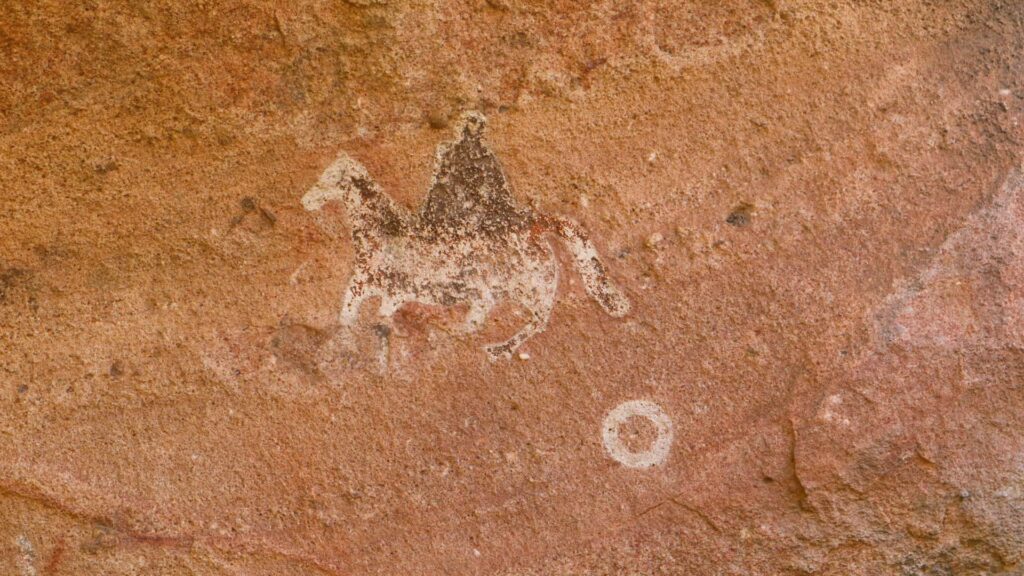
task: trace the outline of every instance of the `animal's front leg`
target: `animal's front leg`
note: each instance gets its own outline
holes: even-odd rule
[[[354,275],[350,281],[343,298],[341,309],[339,316],[339,321],[343,329],[350,330],[358,320],[360,306],[367,296],[366,289],[366,278],[361,275]]]

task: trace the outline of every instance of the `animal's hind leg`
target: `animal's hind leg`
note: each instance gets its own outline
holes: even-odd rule
[[[532,337],[545,329],[549,320],[554,304],[554,286],[550,286],[550,290],[544,290],[529,301],[524,303],[529,310],[531,317],[527,324],[511,337],[503,343],[490,345],[485,348],[492,360],[503,358],[508,358],[524,343]]]
[[[402,302],[383,297],[378,312],[380,321],[373,327],[378,339],[377,352],[378,368],[382,374],[387,372],[389,362],[391,346],[391,339],[393,332],[392,316],[402,304]]]
[[[489,313],[494,305],[494,298],[487,292],[471,302],[469,310],[459,331],[464,334],[468,334],[480,330],[483,326]]]

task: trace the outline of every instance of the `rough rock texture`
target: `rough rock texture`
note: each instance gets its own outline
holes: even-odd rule
[[[18,576],[480,574],[513,575],[795,574],[896,575],[1020,574],[1024,566],[1024,4],[1018,0],[676,0],[571,2],[567,0],[355,0],[179,2],[0,2],[0,574]],[[308,212],[300,201],[341,153],[355,159],[396,204],[414,211],[428,197],[438,145],[449,141],[469,110],[487,115],[487,144],[500,161],[517,205],[570,219],[588,232],[609,280],[632,304],[622,319],[608,315],[585,292],[571,247],[532,227],[529,242],[555,247],[560,279],[550,321],[509,359],[491,360],[482,347],[509,338],[527,319],[515,302],[496,302],[479,330],[463,330],[467,303],[403,303],[384,324],[368,302],[350,331],[340,327],[341,298],[356,262],[350,220],[337,201]],[[614,459],[607,435],[619,437],[615,449],[641,455],[668,444],[665,459]],[[635,401],[646,411],[609,431],[604,418]]]

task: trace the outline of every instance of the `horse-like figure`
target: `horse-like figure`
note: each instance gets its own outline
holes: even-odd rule
[[[313,212],[332,200],[340,201],[347,211],[355,253],[355,266],[342,300],[339,324],[347,331],[358,321],[360,305],[371,296],[380,298],[379,316],[387,320],[407,301],[442,306],[469,305],[463,329],[468,333],[480,329],[493,306],[502,299],[518,303],[530,313],[526,325],[504,342],[485,347],[492,360],[510,356],[519,346],[546,327],[555,301],[559,275],[558,264],[547,238],[553,235],[563,239],[583,280],[585,290],[608,314],[621,318],[631,307],[623,293],[610,282],[596,250],[581,227],[565,217],[543,215],[516,203],[498,160],[482,139],[487,119],[480,113],[468,113],[457,123],[455,140],[438,147],[432,184],[425,202],[415,214],[392,200],[371,179],[363,166],[344,154],[334,161],[302,199],[303,207]]]

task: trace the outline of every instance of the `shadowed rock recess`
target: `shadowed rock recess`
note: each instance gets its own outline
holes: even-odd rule
[[[1018,575],[1024,566],[1024,2],[1009,0],[793,0],[647,1],[397,0],[157,2],[0,2],[0,576],[697,575]]]

